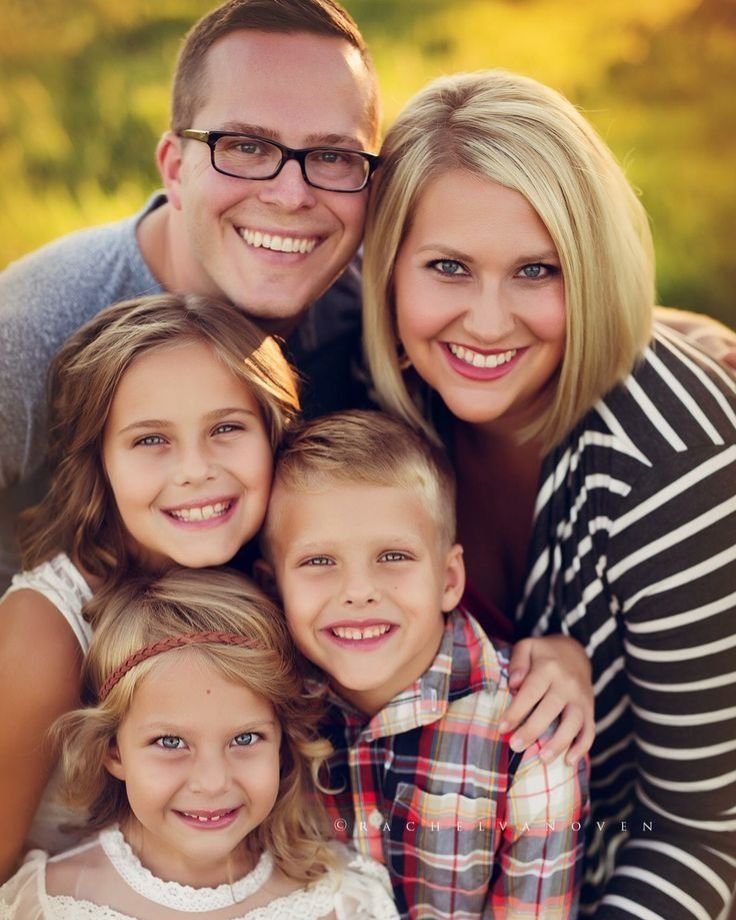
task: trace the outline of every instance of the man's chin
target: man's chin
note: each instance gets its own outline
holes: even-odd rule
[[[263,330],[271,334],[288,335],[294,330],[315,298],[306,303],[265,300],[261,301],[255,300],[248,302],[244,299],[240,299],[235,305]]]

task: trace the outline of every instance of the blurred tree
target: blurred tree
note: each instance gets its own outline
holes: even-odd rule
[[[659,283],[662,301],[706,310],[736,326],[736,264],[728,234],[736,212],[736,185],[732,177],[736,138],[736,10],[732,0],[621,0],[614,4],[581,5],[575,0],[344,0],[363,29],[373,51],[383,89],[387,123],[412,93],[436,73],[500,66],[528,73],[562,90],[583,108],[625,165],[652,217],[660,262]],[[157,138],[167,125],[170,74],[179,43],[190,24],[214,4],[209,0],[77,0],[70,12],[68,0],[0,0],[3,25],[0,39],[0,265],[70,229],[117,218],[133,211],[158,184],[153,155]]]

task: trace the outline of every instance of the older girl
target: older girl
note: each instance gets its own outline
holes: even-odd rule
[[[606,146],[573,106],[549,88],[511,73],[491,71],[439,79],[413,98],[386,137],[367,230],[364,303],[368,358],[383,405],[448,444],[457,469],[459,533],[473,590],[469,600],[482,622],[515,617],[520,635],[564,632],[583,643],[592,662],[598,735],[592,753],[593,807],[584,905],[599,918],[716,918],[736,884],[736,628],[736,387],[727,373],[678,334],[651,326],[655,280],[647,216]]]

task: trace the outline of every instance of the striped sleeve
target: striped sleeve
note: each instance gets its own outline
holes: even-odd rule
[[[518,612],[521,633],[565,632],[582,642],[591,660],[596,704],[596,737],[591,754],[591,820],[580,914],[598,920],[713,920],[723,915],[736,883],[736,385],[729,375],[684,339],[666,331],[658,336],[630,377],[603,398],[545,460],[536,509],[525,595]]]
[[[729,899],[736,876],[736,512],[736,445],[677,452],[652,475],[642,475],[632,490],[628,508],[612,526],[607,576],[624,628],[623,645],[637,762],[637,779],[630,837],[617,856],[616,868],[596,916],[597,920],[621,920],[625,917],[707,920],[718,916]]]

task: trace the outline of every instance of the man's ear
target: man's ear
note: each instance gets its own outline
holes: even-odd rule
[[[256,582],[267,595],[276,602],[280,602],[280,597],[276,580],[274,568],[272,564],[264,558],[258,558],[253,565],[253,576]]]
[[[453,610],[459,602],[463,594],[465,586],[465,572],[463,556],[463,547],[459,544],[454,544],[447,553],[445,564],[445,574],[442,598],[442,611],[447,613]]]
[[[156,148],[156,161],[166,191],[169,204],[176,210],[182,210],[181,190],[181,183],[182,151],[183,140],[171,131],[167,131],[161,138]]]
[[[116,741],[113,739],[110,743],[107,751],[103,758],[103,764],[109,773],[114,777],[122,781],[125,781],[125,771]]]

